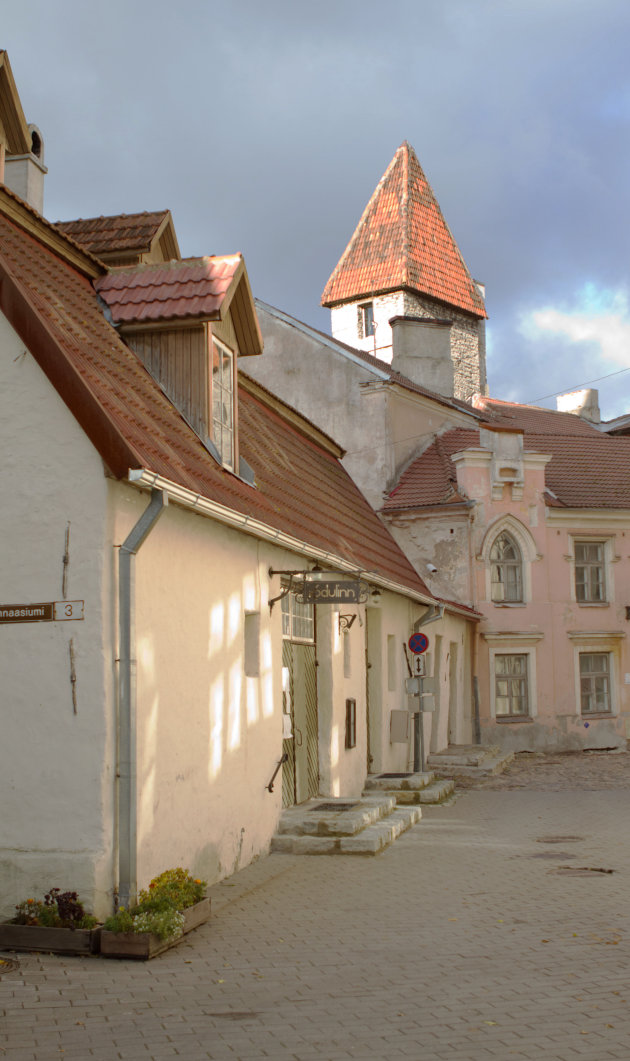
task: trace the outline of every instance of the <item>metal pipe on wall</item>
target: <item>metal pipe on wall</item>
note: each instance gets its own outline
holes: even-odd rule
[[[127,907],[136,901],[137,887],[137,803],[136,780],[136,665],[133,629],[133,608],[135,599],[132,560],[155,525],[168,503],[168,494],[159,490],[152,490],[151,501],[121,546],[119,557],[119,676],[117,777],[118,783],[118,904]]]

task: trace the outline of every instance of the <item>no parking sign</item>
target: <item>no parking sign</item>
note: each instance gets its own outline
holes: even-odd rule
[[[411,652],[415,655],[419,655],[425,652],[429,646],[429,639],[424,633],[416,632],[409,637],[408,646]]]

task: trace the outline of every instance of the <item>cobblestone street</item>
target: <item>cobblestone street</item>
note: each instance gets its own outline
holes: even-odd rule
[[[61,1058],[144,1061],[180,1058],[190,1061],[313,1061],[394,1061],[405,1058],[415,1061],[517,1061],[626,1061],[630,1055],[628,880],[630,871],[629,757],[623,753],[519,757],[507,774],[461,792],[448,806],[423,808],[423,821],[378,858],[270,856],[212,889],[214,918],[178,946],[148,963],[4,953],[18,964],[0,966],[0,1057],[10,1061],[52,1061]]]

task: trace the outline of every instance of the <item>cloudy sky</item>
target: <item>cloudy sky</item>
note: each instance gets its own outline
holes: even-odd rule
[[[23,0],[2,10],[3,37],[27,118],[42,130],[48,168],[44,213],[52,220],[170,207],[183,255],[243,251],[255,295],[326,331],[329,314],[318,306],[321,292],[378,180],[404,138],[414,147],[472,274],[486,284],[489,322],[489,383],[493,396],[553,405],[552,394],[596,380],[604,419],[630,410],[630,62],[630,4],[625,0],[299,0],[114,0],[98,5],[79,0]]]

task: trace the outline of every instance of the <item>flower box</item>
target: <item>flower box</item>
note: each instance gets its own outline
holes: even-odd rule
[[[99,953],[101,927],[90,929],[75,929],[60,927],[44,927],[37,925],[29,925],[17,924],[12,921],[0,922],[0,949],[44,952],[71,955],[86,955]]]
[[[118,933],[105,930],[101,930],[100,945],[100,953],[107,958],[124,958],[138,960],[147,960],[178,944],[183,936],[208,920],[211,912],[211,901],[208,897],[183,911],[184,920],[183,935],[172,939],[163,940],[153,933],[136,933],[132,932]]]

